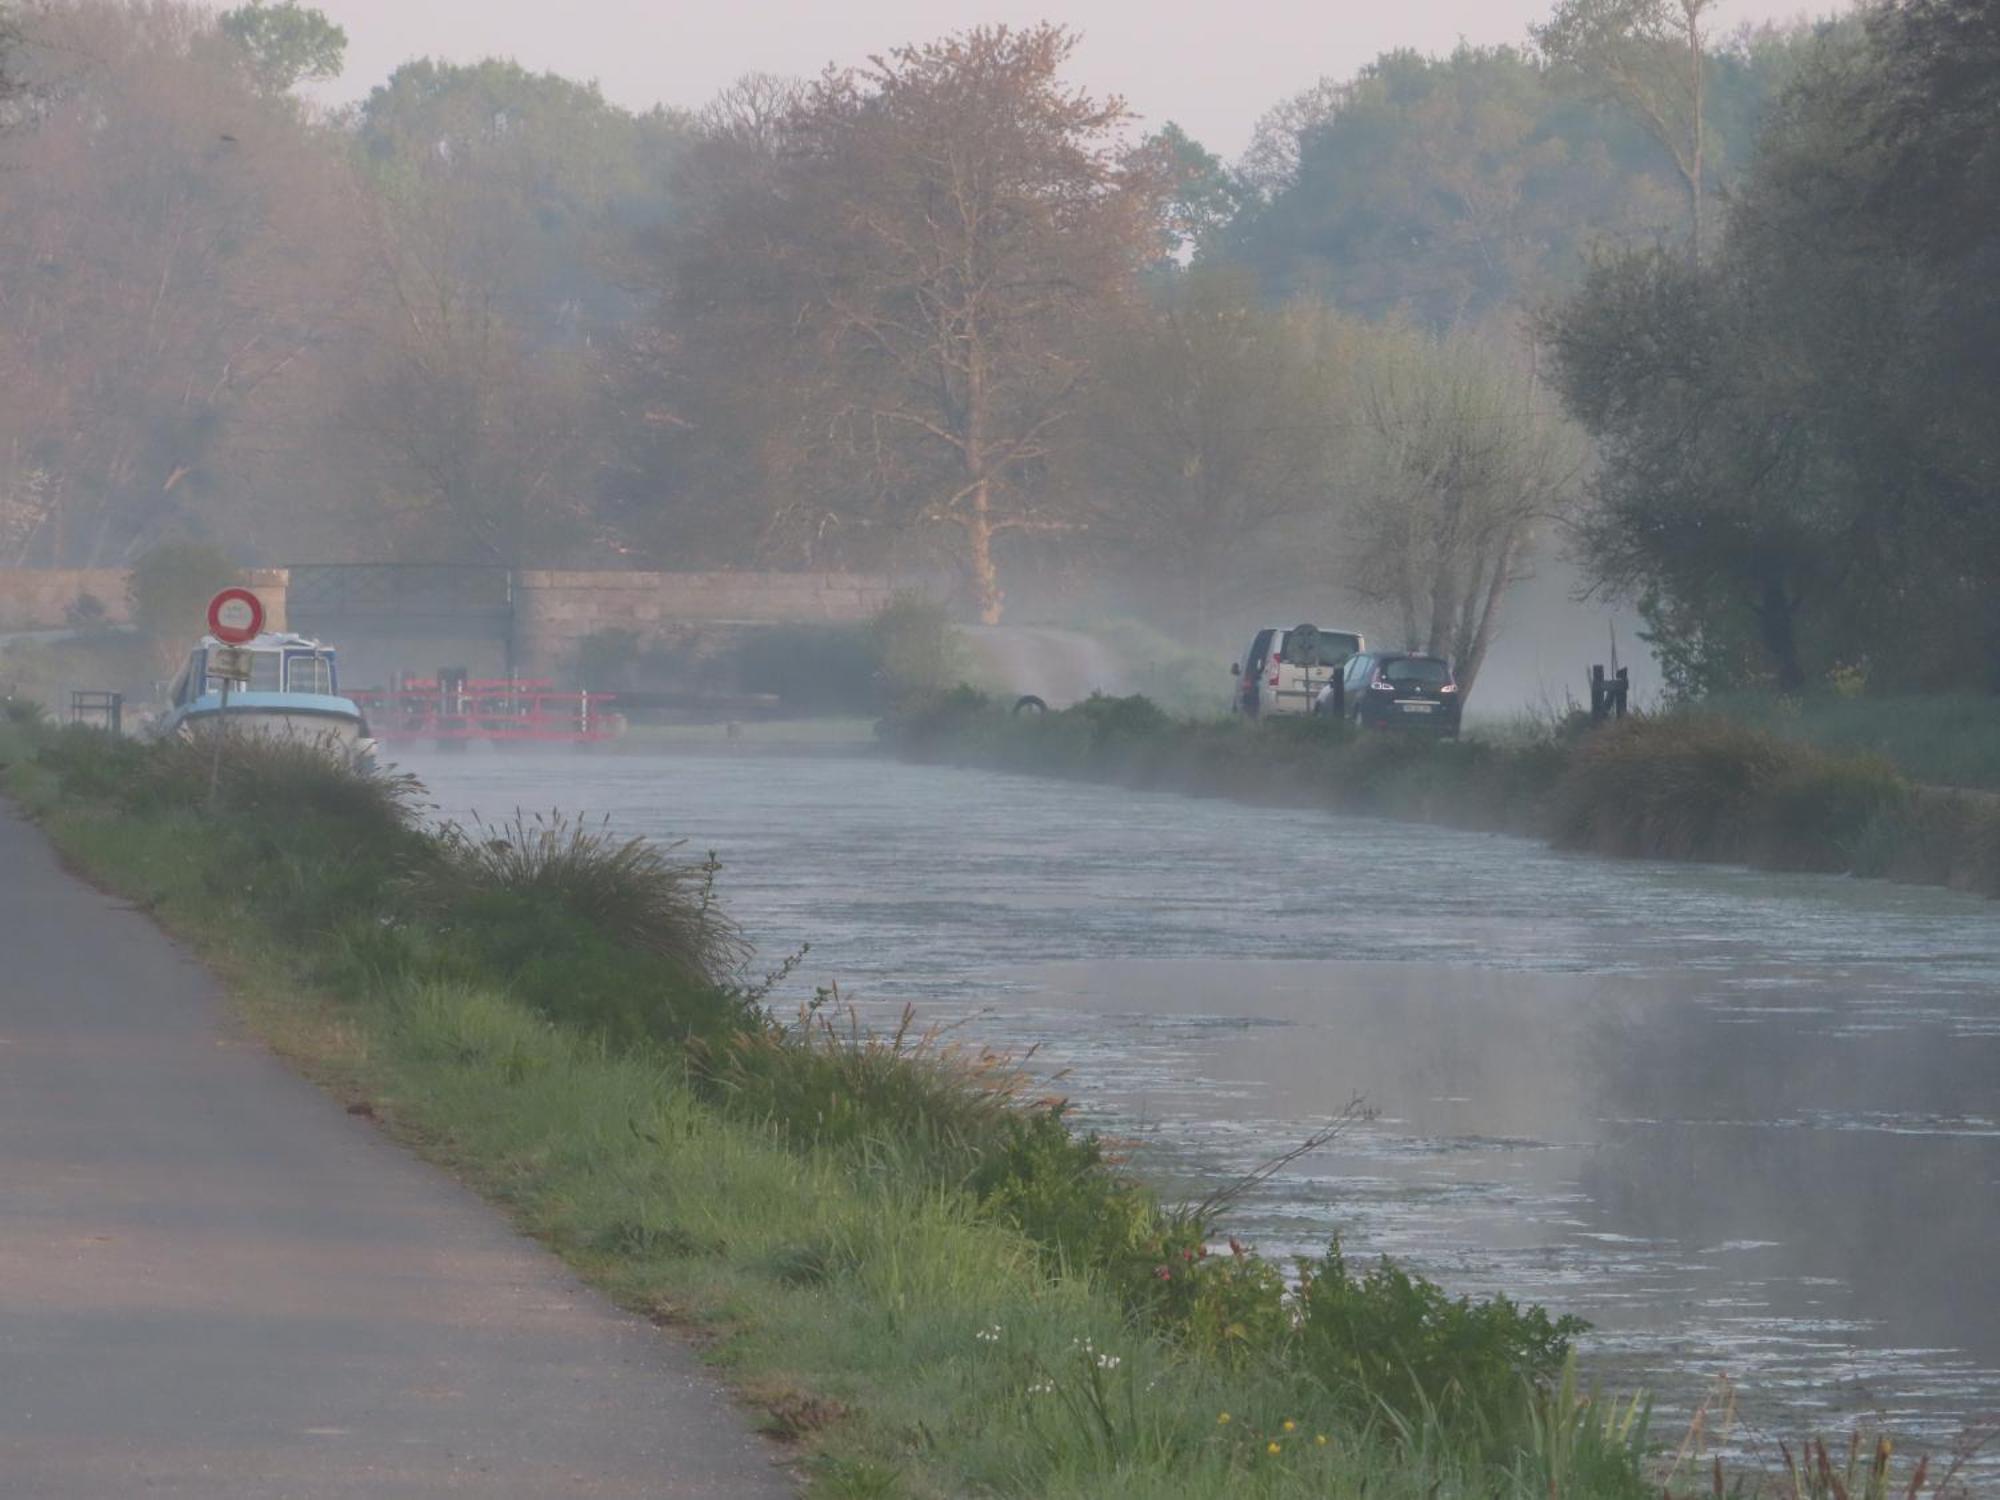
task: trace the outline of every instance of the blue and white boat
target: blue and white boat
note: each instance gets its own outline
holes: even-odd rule
[[[359,705],[340,694],[336,649],[301,635],[273,631],[259,635],[241,649],[251,654],[249,682],[232,682],[226,705],[226,731],[315,744],[359,762],[372,758],[374,743]],[[160,735],[205,736],[214,729],[224,711],[223,680],[210,674],[215,653],[229,648],[212,636],[204,636],[193,648],[171,688],[169,707],[156,726]]]

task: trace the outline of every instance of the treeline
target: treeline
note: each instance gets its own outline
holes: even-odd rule
[[[293,0],[207,15],[168,0],[44,0],[0,39],[0,563],[116,564],[176,536],[221,541],[253,560],[332,558],[891,568],[950,586],[966,612],[998,619],[1008,593],[1075,576],[1141,578],[1151,613],[1198,636],[1242,586],[1343,586],[1409,645],[1449,652],[1474,677],[1512,582],[1579,527],[1596,578],[1642,597],[1676,679],[1695,686],[1856,666],[1900,588],[1935,616],[1979,581],[1935,517],[1980,471],[1888,439],[1935,394],[1977,407],[1935,359],[1869,418],[1884,439],[1837,500],[1790,438],[1782,480],[1705,428],[1692,454],[1653,354],[1738,385],[1840,355],[1847,373],[1802,392],[1821,428],[1854,446],[1864,430],[1829,409],[1893,364],[1884,296],[1902,296],[1903,340],[1977,269],[1974,253],[1894,227],[1944,211],[1932,196],[1870,197],[1877,240],[1818,233],[1814,213],[1861,232],[1813,176],[1823,159],[1851,177],[1866,168],[1829,130],[1875,130],[1827,91],[1868,77],[1947,0],[1898,9],[1877,20],[1718,36],[1705,0],[1565,0],[1521,47],[1394,55],[1274,106],[1239,164],[1072,81],[1065,28],[977,29],[803,81],[750,76],[698,111],[624,111],[586,85],[502,63],[407,63],[356,107],[326,115],[300,102],[299,85],[338,73],[345,36]],[[1819,563],[1779,569],[1792,658],[1766,627],[1770,539],[1749,517],[1828,504],[1855,520],[1792,528],[1860,573],[1859,527],[1886,548],[1863,618],[1838,621],[1845,584]],[[1831,281],[1765,296],[1749,269],[1793,264],[1783,233],[1862,283],[1878,250],[1898,268],[1785,346],[1782,313],[1836,294]],[[1944,164],[1912,63],[1897,65],[1906,155]],[[1684,399],[1717,404],[1749,442],[1756,409],[1721,384]],[[1688,338],[1727,334],[1733,361],[1637,326],[1655,309]],[[1674,301],[1727,295],[1753,306],[1679,318]],[[1677,515],[1724,563],[1668,542]],[[1942,555],[1960,571],[1936,589],[1919,559]],[[1986,125],[1971,97],[1958,128],[1968,144]]]

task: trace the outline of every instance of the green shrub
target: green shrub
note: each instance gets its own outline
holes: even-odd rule
[[[899,703],[945,690],[964,679],[967,664],[963,645],[944,608],[914,591],[898,591],[870,623],[870,632],[883,687],[891,703]]]
[[[137,558],[127,582],[134,626],[144,635],[155,640],[183,643],[201,634],[205,627],[205,610],[210,599],[218,590],[241,581],[238,566],[226,552],[210,544],[182,541],[159,544]]]
[[[1437,1284],[1412,1275],[1385,1258],[1366,1271],[1352,1272],[1336,1239],[1324,1257],[1299,1262],[1297,1338],[1300,1358],[1320,1379],[1366,1403],[1379,1403],[1412,1423],[1431,1413],[1491,1430],[1516,1430],[1523,1416],[1528,1387],[1548,1383],[1561,1371],[1573,1338],[1589,1328],[1583,1320],[1568,1316],[1553,1319],[1539,1306],[1523,1308],[1502,1295],[1478,1302],[1448,1296]]]

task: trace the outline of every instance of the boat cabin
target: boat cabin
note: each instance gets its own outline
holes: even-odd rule
[[[236,685],[237,690],[250,693],[299,694],[327,697],[340,696],[335,649],[293,633],[265,633],[254,638],[244,649],[252,653],[250,682]],[[169,700],[176,709],[220,692],[224,681],[207,671],[213,652],[224,647],[213,637],[205,637],[194,647],[172,687]]]

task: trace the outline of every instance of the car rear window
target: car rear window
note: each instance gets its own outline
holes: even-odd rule
[[[1388,660],[1382,664],[1381,676],[1392,683],[1419,686],[1441,686],[1450,682],[1452,678],[1449,666],[1445,661],[1434,658],[1407,657]]]

